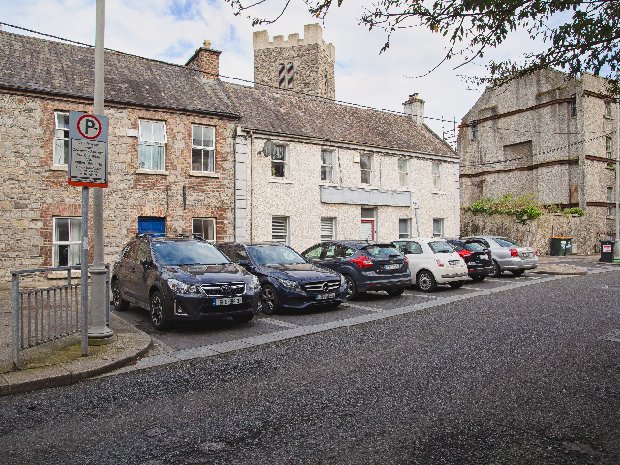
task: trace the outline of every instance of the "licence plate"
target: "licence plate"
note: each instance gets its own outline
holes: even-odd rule
[[[234,297],[230,298],[220,298],[212,299],[212,304],[215,306],[224,306],[228,305],[241,304],[242,302],[242,297]]]
[[[399,264],[386,264],[388,265],[384,265],[384,269],[388,270],[392,270],[400,268],[401,265]]]
[[[457,260],[450,260],[449,263],[451,265],[457,265],[461,262]]]
[[[524,252],[526,253],[522,253],[522,257],[527,258],[529,258],[533,256],[534,255],[530,252]]]
[[[326,294],[320,294],[316,296],[316,300],[328,300],[333,299],[337,296],[336,295],[335,293],[328,293]]]

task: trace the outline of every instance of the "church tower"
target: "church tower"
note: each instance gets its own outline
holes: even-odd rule
[[[276,36],[270,41],[268,31],[255,31],[253,37],[254,49],[254,79],[256,83],[333,99],[335,98],[335,80],[334,76],[335,56],[335,49],[333,44],[324,42],[322,35],[322,27],[318,24],[304,25],[304,36],[301,40],[298,34],[290,34],[285,41],[283,36]]]

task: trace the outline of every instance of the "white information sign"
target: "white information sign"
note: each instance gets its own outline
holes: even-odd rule
[[[108,118],[104,116],[98,116],[72,111],[69,118],[70,156],[68,165],[69,185],[92,187],[108,187]]]

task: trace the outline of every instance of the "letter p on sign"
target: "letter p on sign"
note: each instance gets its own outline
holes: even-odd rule
[[[83,115],[78,119],[77,128],[80,135],[86,139],[90,140],[94,140],[98,138],[101,133],[102,129],[102,124],[96,116],[92,115]]]

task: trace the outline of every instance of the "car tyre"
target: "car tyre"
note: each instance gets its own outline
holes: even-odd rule
[[[397,289],[393,289],[387,290],[388,295],[394,297],[402,295],[404,292],[404,288],[401,288]]]
[[[416,283],[419,290],[423,292],[432,292],[437,288],[437,283],[432,272],[427,270],[423,270],[418,273],[416,280]]]
[[[457,281],[453,282],[450,282],[449,285],[451,288],[456,289],[460,288],[464,285],[464,281]]]
[[[261,307],[264,314],[269,315],[273,315],[279,311],[279,303],[276,290],[273,286],[269,284],[262,285],[260,297],[261,301]]]
[[[524,274],[525,270],[515,270],[510,272],[516,277],[518,277]]]
[[[169,323],[164,317],[164,304],[163,297],[160,291],[154,291],[151,295],[149,301],[149,310],[151,322],[155,329],[159,330],[163,330],[168,329]]]
[[[346,299],[348,300],[352,300],[359,296],[359,292],[356,285],[354,280],[348,275],[344,275],[344,277],[346,285]]]
[[[485,280],[485,276],[483,275],[476,275],[471,277],[474,282],[480,282]]]
[[[111,287],[112,289],[112,305],[114,310],[120,312],[125,311],[130,307],[130,303],[122,298],[122,296],[118,279],[115,279],[112,283]]]
[[[254,314],[252,313],[248,313],[244,314],[231,316],[234,323],[242,324],[250,321],[254,318]]]
[[[494,260],[493,263],[494,268],[491,276],[497,278],[501,276],[502,272],[501,268],[498,263]]]

